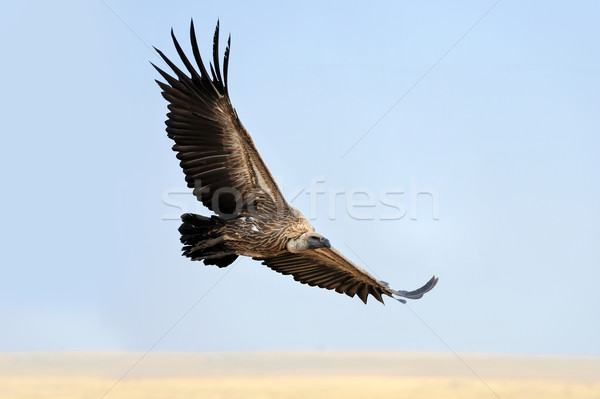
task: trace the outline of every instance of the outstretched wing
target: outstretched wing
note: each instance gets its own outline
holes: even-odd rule
[[[391,289],[386,282],[380,281],[345,257],[332,247],[305,251],[298,253],[287,252],[274,257],[255,259],[261,260],[263,264],[276,271],[286,275],[291,274],[296,281],[312,286],[316,286],[345,294],[351,297],[357,296],[366,304],[369,293],[384,304],[382,295],[386,295],[405,303],[403,298],[416,299],[420,298],[434,287],[438,280],[434,275],[423,287],[413,291],[399,291]]]
[[[213,43],[213,63],[209,63],[210,71],[209,75],[200,56],[192,20],[190,31],[192,50],[199,73],[188,59],[171,30],[171,35],[177,52],[190,76],[181,70],[159,50],[155,49],[172,70],[175,76],[171,76],[153,64],[167,83],[156,81],[162,90],[162,95],[170,103],[166,130],[169,137],[175,141],[174,149],[183,169],[188,187],[193,188],[195,196],[207,207],[221,216],[235,216],[247,210],[249,206],[257,207],[266,204],[268,209],[287,205],[280,191],[255,146],[250,136],[241,123],[229,99],[227,82],[230,40],[225,51],[222,75],[219,60],[219,24],[217,23]]]

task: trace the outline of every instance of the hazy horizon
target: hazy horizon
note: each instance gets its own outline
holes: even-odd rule
[[[338,353],[313,352],[280,354],[269,353],[235,354],[150,354],[140,362],[138,356],[129,354],[92,354],[0,355],[0,396],[7,393],[11,398],[66,397],[125,398],[145,397],[252,398],[352,398],[381,397],[392,392],[403,397],[449,398],[530,398],[535,396],[547,398],[596,398],[600,388],[600,358],[570,357],[526,357],[467,355],[458,360],[451,354],[424,355],[420,354],[395,354],[342,352]],[[470,369],[462,365],[461,360],[470,365]]]

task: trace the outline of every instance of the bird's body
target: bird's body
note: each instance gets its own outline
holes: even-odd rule
[[[188,187],[193,188],[195,197],[216,214],[210,217],[191,214],[182,214],[181,237],[184,255],[194,260],[201,260],[207,265],[228,266],[239,256],[250,257],[283,274],[292,274],[297,281],[347,294],[352,297],[357,294],[365,304],[369,293],[382,302],[382,294],[402,301],[406,298],[418,299],[436,285],[437,278],[433,278],[424,286],[412,292],[394,290],[354,264],[331,246],[328,240],[316,232],[302,213],[287,203],[230,102],[227,85],[229,42],[225,52],[222,75],[218,56],[219,25],[214,34],[213,57],[209,75],[200,56],[192,23],[190,33],[193,54],[200,73],[195,68],[184,53],[172,32],[172,36],[176,49],[190,76],[186,75],[161,52],[157,51],[173,71],[175,78],[155,66],[167,83],[157,81],[169,106],[167,125],[168,136],[175,141],[174,149],[183,169]]]
[[[279,219],[267,218],[263,216],[243,213],[233,219],[207,218],[190,214],[184,217],[184,225],[180,228],[183,232],[188,225],[193,225],[203,221],[210,223],[214,226],[211,230],[211,234],[220,237],[223,248],[221,252],[256,258],[276,256],[288,250],[288,244],[305,233],[312,232],[316,234],[307,219],[296,209],[292,208],[292,212],[287,212]],[[197,247],[192,244],[190,248],[190,253]]]

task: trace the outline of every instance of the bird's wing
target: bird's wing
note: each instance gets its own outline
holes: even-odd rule
[[[181,70],[160,51],[155,49],[173,71],[173,77],[153,64],[167,83],[157,81],[162,90],[162,95],[170,103],[166,130],[169,137],[175,141],[174,149],[183,169],[188,187],[193,188],[195,196],[207,207],[221,216],[234,216],[246,211],[249,206],[259,207],[266,205],[270,209],[279,206],[288,206],[273,178],[257,150],[250,136],[241,123],[230,101],[227,84],[230,38],[225,52],[222,75],[219,60],[219,24],[217,24],[213,42],[213,62],[209,63],[210,71],[209,75],[200,56],[192,21],[190,31],[192,50],[199,73],[185,54],[171,30],[171,35],[177,52],[190,76]]]
[[[402,302],[406,302],[401,298],[417,299],[421,297],[435,286],[438,280],[435,276],[421,288],[413,291],[399,291],[391,289],[386,282],[380,281],[375,278],[365,270],[356,265],[332,247],[330,248],[321,248],[295,253],[287,252],[274,257],[255,259],[261,260],[263,264],[276,271],[286,275],[291,274],[296,281],[306,284],[336,291],[352,297],[356,294],[365,304],[369,294],[373,295],[377,300],[383,303],[382,295],[387,295]]]

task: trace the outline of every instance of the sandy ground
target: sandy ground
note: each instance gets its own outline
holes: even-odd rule
[[[331,352],[303,353],[226,353],[190,354],[151,353],[144,357],[134,353],[26,353],[0,354],[0,398],[194,398],[209,399],[332,398],[409,398],[413,399],[490,398],[514,399],[591,398],[600,399],[600,357],[534,357],[463,355],[459,358],[453,355],[389,353],[345,353]]]

